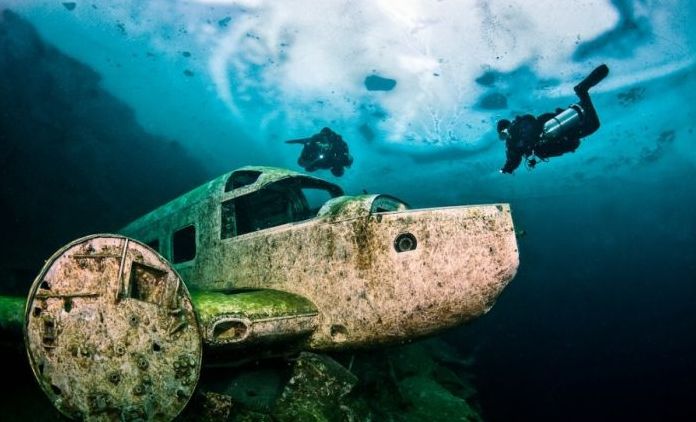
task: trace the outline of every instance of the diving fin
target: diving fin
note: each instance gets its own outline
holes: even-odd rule
[[[596,68],[582,81],[574,87],[575,92],[579,94],[582,93],[587,93],[588,90],[599,83],[601,81],[609,74],[609,69],[604,63]]]

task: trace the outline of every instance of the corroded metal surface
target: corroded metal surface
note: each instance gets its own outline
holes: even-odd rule
[[[503,289],[516,273],[519,262],[517,244],[509,204],[499,204],[410,210],[382,195],[343,196],[329,200],[312,218],[233,236],[225,236],[221,226],[222,204],[274,187],[279,190],[289,178],[303,179],[300,174],[265,168],[244,168],[264,172],[255,182],[233,190],[224,189],[234,172],[223,176],[183,196],[125,227],[122,233],[144,241],[159,240],[162,255],[171,259],[172,234],[183,226],[194,225],[196,229],[196,258],[174,265],[188,285],[203,290],[269,289],[292,293],[308,299],[316,306],[315,330],[304,347],[315,350],[333,349],[405,341],[463,323],[487,312]],[[271,205],[288,211],[298,207],[297,203],[279,204],[275,200]]]
[[[228,282],[236,287],[269,288],[293,292],[311,300],[319,309],[318,328],[310,339],[309,347],[318,350],[396,342],[429,334],[468,321],[488,311],[502,290],[515,274],[518,264],[518,253],[509,207],[505,205],[490,205],[395,212],[344,218],[336,215],[320,220],[243,236],[218,249],[217,265],[201,269],[190,278],[216,286],[222,272],[227,270]],[[403,234],[411,234],[415,240],[413,250],[396,251],[395,243]]]
[[[26,307],[25,341],[32,369],[41,387],[59,410],[70,418],[95,420],[171,420],[183,409],[193,393],[200,373],[201,357],[201,339],[190,298],[185,286],[167,262],[145,245],[120,236],[96,235],[77,240],[67,245],[50,258],[33,284]]]

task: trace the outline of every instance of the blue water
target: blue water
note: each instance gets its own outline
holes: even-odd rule
[[[526,2],[415,2],[408,5],[384,2],[263,2],[53,2],[0,0],[0,28],[0,101],[2,120],[2,221],[8,222],[0,262],[7,291],[23,292],[24,282],[57,247],[85,233],[112,231],[151,208],[224,171],[252,163],[296,168],[298,149],[281,141],[310,135],[327,125],[344,136],[356,161],[341,179],[321,171],[316,174],[341,184],[348,193],[379,192],[394,194],[416,207],[509,201],[520,236],[520,271],[488,315],[443,337],[471,356],[484,417],[489,420],[694,420],[696,416],[696,312],[696,181],[695,107],[691,98],[696,89],[696,8],[689,1],[588,1],[536,5]],[[538,114],[575,102],[571,87],[600,62],[611,68],[608,78],[591,91],[603,126],[574,152],[511,175],[499,175],[505,149],[494,133],[495,121],[524,113]]]
[[[694,280],[696,245],[693,208],[696,198],[693,187],[682,179],[666,178],[657,181],[630,185],[606,178],[603,184],[571,189],[566,195],[537,198],[517,204],[517,220],[529,233],[521,241],[521,271],[489,315],[450,338],[463,347],[472,343],[480,345],[476,352],[478,381],[490,414],[498,420],[538,419],[549,420],[690,420],[694,410],[687,404],[696,388],[696,364],[691,357],[696,346],[696,339],[693,334],[696,323],[691,307],[696,295]]]

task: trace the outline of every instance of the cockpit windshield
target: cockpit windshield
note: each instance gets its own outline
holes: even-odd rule
[[[230,199],[222,203],[222,223],[221,238],[228,238],[289,223],[302,221],[315,217],[323,204],[330,199],[341,195],[341,190],[333,184],[310,178],[296,177],[281,180],[245,195]]]

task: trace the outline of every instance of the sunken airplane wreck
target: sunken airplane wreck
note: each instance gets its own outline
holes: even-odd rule
[[[305,350],[322,351],[406,341],[466,322],[485,313],[518,270],[518,251],[509,204],[446,207],[410,210],[404,202],[387,195],[345,196],[341,188],[323,180],[287,170],[264,167],[245,167],[217,178],[155,210],[123,228],[118,235],[94,235],[78,239],[53,254],[33,283],[21,322],[30,364],[42,389],[62,414],[75,419],[173,419],[187,404],[197,384],[204,352],[206,363],[229,364],[274,354]]]

